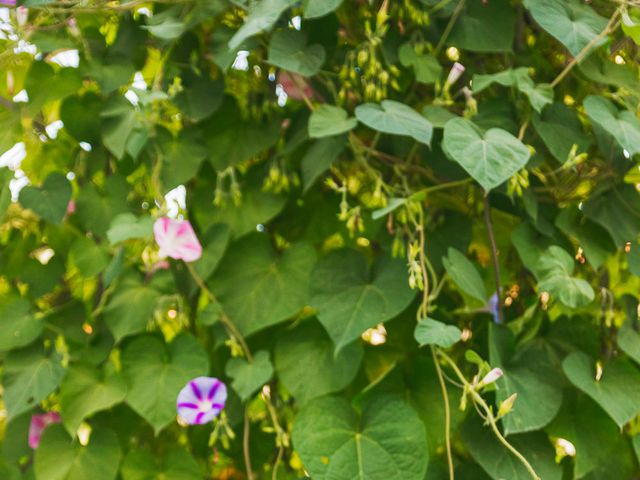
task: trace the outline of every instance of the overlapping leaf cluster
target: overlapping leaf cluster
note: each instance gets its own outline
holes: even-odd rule
[[[7,8],[0,33],[0,155],[0,279],[0,334],[2,429],[1,479],[100,480],[235,478],[413,480],[466,479],[632,479],[640,475],[640,193],[640,75],[639,70],[640,6],[637,1],[523,0],[287,0],[75,1],[25,0],[28,14]],[[176,420],[175,396],[189,379],[203,375],[221,377],[230,387],[225,414],[214,425],[185,427]],[[152,234],[153,220],[162,214],[189,218],[203,246],[203,256],[191,265],[159,258]],[[63,424],[48,427],[35,453],[26,443],[31,414],[58,410]],[[504,373],[494,385],[479,381],[493,367]],[[446,77],[456,61],[466,69],[460,78]]]

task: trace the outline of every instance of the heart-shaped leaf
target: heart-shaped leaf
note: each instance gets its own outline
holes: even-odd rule
[[[228,44],[230,49],[235,50],[247,39],[261,32],[271,29],[285,10],[294,4],[298,0],[266,0],[252,4],[244,23],[240,29],[233,35]]]
[[[592,143],[590,138],[584,133],[581,122],[574,111],[570,109],[562,103],[555,103],[547,108],[542,114],[533,116],[533,124],[536,130],[553,156],[561,163],[565,163],[568,159],[574,144],[577,145],[577,153],[581,153],[586,151]]]
[[[575,56],[588,44],[594,40],[607,25],[607,19],[598,15],[594,9],[575,0],[525,0],[524,4],[536,22],[545,30],[566,46],[570,53]]]
[[[276,66],[306,77],[314,75],[318,72],[325,60],[326,54],[322,45],[318,44],[307,46],[307,41],[306,34],[300,31],[289,29],[285,29],[274,32],[269,45],[268,58],[268,62]]]
[[[107,373],[97,368],[84,364],[76,364],[69,369],[60,387],[60,400],[63,422],[69,432],[74,435],[83,420],[96,412],[108,409],[124,400],[126,393],[126,386],[124,380],[118,375],[114,373]]]
[[[276,344],[275,353],[275,366],[279,377],[287,389],[294,395],[297,404],[301,405],[314,398],[341,390],[351,382],[359,370],[363,355],[362,342],[355,342],[347,346],[334,356],[334,346],[326,332],[318,322],[312,320],[304,323],[294,330],[281,337]]]
[[[105,321],[109,327],[117,341],[128,335],[144,331],[148,324],[152,319],[160,293],[156,290],[147,285],[143,285],[133,280],[127,280],[121,284],[113,297],[109,302],[103,312]]]
[[[44,433],[35,455],[34,468],[36,480],[77,480],[90,478],[97,480],[115,480],[122,455],[117,436],[110,430],[96,430],[91,433],[89,444],[85,447],[69,436],[61,425],[52,425],[47,428]]]
[[[540,257],[537,262],[535,272],[539,279],[538,287],[540,291],[545,291],[558,298],[562,303],[571,308],[576,308],[588,304],[595,298],[595,294],[589,283],[582,279],[572,277],[574,266],[574,261],[568,253],[560,247],[556,246],[550,246]]]
[[[320,260],[312,275],[311,288],[311,305],[318,310],[317,316],[333,340],[337,352],[355,340],[367,329],[396,316],[408,306],[415,294],[408,286],[406,278],[406,268],[401,261],[385,258],[370,268],[365,257],[354,250],[342,250],[333,252]]]
[[[450,43],[460,49],[477,52],[511,52],[515,33],[516,16],[513,8],[507,0],[492,0],[485,2],[478,2],[474,1],[464,4],[464,8],[451,33]]]
[[[413,46],[408,43],[402,45],[398,51],[399,60],[402,65],[406,67],[412,67],[417,81],[426,84],[432,84],[439,80],[442,74],[442,67],[435,56],[431,55],[417,53]]]
[[[356,127],[357,123],[357,119],[352,117],[350,119],[347,112],[341,108],[333,105],[324,104],[313,111],[309,119],[308,130],[310,138],[319,138],[336,135],[347,132]]]
[[[242,400],[246,400],[269,380],[273,374],[273,368],[267,351],[262,350],[255,353],[252,363],[243,358],[233,358],[228,361],[225,370],[226,375],[233,379],[232,386]]]
[[[573,385],[588,395],[601,406],[616,423],[621,428],[640,413],[640,404],[638,400],[640,396],[640,372],[627,360],[619,358],[612,361],[603,367],[601,378],[596,379],[596,369],[593,359],[581,352],[573,352],[563,360],[562,366],[564,373]]]
[[[199,465],[188,451],[181,449],[171,449],[165,454],[153,456],[148,450],[131,449],[123,461],[120,471],[123,480],[159,480],[163,479],[172,480],[202,480],[203,474]]]
[[[529,68],[524,67],[506,70],[493,74],[477,74],[473,76],[473,92],[480,92],[488,87],[494,82],[506,87],[514,87],[526,95],[536,112],[540,113],[545,106],[553,102],[553,89],[547,84],[535,84],[529,75]]]
[[[321,139],[315,142],[307,151],[301,162],[301,166],[303,182],[303,190],[306,192],[314,183],[336,160],[343,151],[347,141],[346,135],[340,135]]]
[[[55,172],[48,175],[41,187],[28,186],[22,189],[19,196],[20,202],[24,207],[32,210],[43,219],[51,223],[60,223],[64,217],[72,193],[72,189],[69,182],[62,173]]]
[[[500,128],[492,128],[484,132],[470,121],[462,118],[455,118],[446,123],[444,130],[443,149],[448,157],[460,164],[484,189],[488,191],[500,185],[525,166],[530,157],[530,150],[510,133]]]
[[[150,237],[153,232],[153,228],[154,218],[150,216],[145,216],[137,217],[130,213],[123,213],[115,217],[111,222],[110,228],[107,232],[107,237],[111,245],[131,239]]]
[[[338,8],[344,0],[303,0],[304,10],[304,18],[317,18],[328,14],[332,12]]]
[[[640,121],[635,114],[627,110],[619,111],[611,101],[600,96],[595,96],[591,95],[586,98],[583,103],[587,114],[592,121],[596,123],[613,136],[622,148],[623,148],[632,156],[640,152]]]
[[[72,244],[69,252],[69,256],[73,263],[77,268],[81,275],[86,278],[93,278],[103,271],[109,263],[110,258],[105,248],[96,244],[90,237],[79,237]]]
[[[462,333],[458,327],[452,325],[448,325],[442,322],[430,318],[426,318],[419,321],[414,331],[414,337],[421,347],[427,345],[436,345],[445,348],[449,348],[460,340]]]
[[[128,404],[153,427],[156,433],[160,431],[176,418],[176,399],[180,391],[188,381],[195,377],[208,374],[208,357],[195,339],[188,334],[180,334],[169,345],[165,345],[159,338],[149,335],[139,336],[125,346],[122,352],[122,369],[128,388],[126,399]]]
[[[42,321],[36,319],[32,313],[29,302],[22,298],[6,295],[0,305],[0,351],[5,351],[20,347],[26,346],[38,337],[42,331],[44,326]]]
[[[442,261],[444,266],[448,273],[459,288],[464,292],[484,304],[488,296],[482,278],[474,265],[464,254],[452,247],[447,250],[447,257],[443,257]]]
[[[430,146],[433,128],[431,123],[424,117],[410,107],[402,103],[390,100],[383,100],[380,104],[368,103],[360,105],[355,109],[355,114],[358,120],[372,129],[385,133],[412,137],[417,141]]]
[[[311,401],[297,415],[293,431],[293,443],[303,462],[306,469],[314,480],[423,480],[429,460],[424,426],[413,409],[402,400],[387,396],[376,396],[364,402],[361,415],[357,414],[345,398],[323,397]]]

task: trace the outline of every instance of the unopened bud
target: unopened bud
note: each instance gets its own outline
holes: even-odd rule
[[[496,382],[499,378],[503,376],[503,371],[499,368],[494,368],[482,379],[479,385],[481,386],[485,386]]]
[[[448,86],[455,84],[461,76],[465,70],[465,66],[459,63],[460,62],[455,62],[450,71],[447,78],[446,83]]]
[[[16,19],[19,26],[23,26],[27,23],[28,19],[28,8],[27,8],[23,6],[19,6],[16,10]]]
[[[558,438],[556,441],[556,450],[560,450],[561,456],[566,456],[575,457],[576,453],[576,449],[573,443],[563,438]]]
[[[517,398],[517,393],[514,393],[500,404],[498,412],[498,418],[500,418],[508,414],[513,408],[515,402]]]

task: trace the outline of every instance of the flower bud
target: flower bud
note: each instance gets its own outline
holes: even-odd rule
[[[503,371],[499,368],[494,368],[482,379],[479,385],[481,386],[485,386],[496,382],[499,378],[503,376]]]
[[[460,64],[459,62],[455,62],[450,71],[446,80],[446,84],[450,86],[457,82],[457,81],[463,73],[465,69],[464,65]]]
[[[500,404],[498,412],[498,418],[500,418],[508,414],[513,408],[513,406],[517,398],[517,393],[514,393]]]
[[[27,8],[23,6],[19,6],[16,10],[16,19],[19,26],[23,26],[27,23],[28,17],[28,8]]]

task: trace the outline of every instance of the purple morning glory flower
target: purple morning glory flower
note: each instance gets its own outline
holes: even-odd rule
[[[495,324],[496,323],[500,323],[499,315],[498,306],[499,299],[497,293],[494,293],[490,298],[488,302],[488,306],[489,312],[493,315]]]
[[[187,424],[202,424],[210,422],[217,416],[224,407],[227,397],[227,389],[225,384],[216,378],[200,376],[188,382],[178,395],[177,400],[177,413]]]

